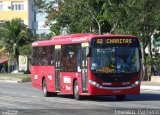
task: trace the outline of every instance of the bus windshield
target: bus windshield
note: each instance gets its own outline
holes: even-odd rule
[[[132,73],[139,72],[140,68],[139,52],[138,47],[108,47],[102,48],[92,47],[91,52],[91,71],[97,73]]]

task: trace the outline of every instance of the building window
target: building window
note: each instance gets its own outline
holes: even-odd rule
[[[0,10],[3,10],[3,2],[0,2]]]
[[[24,10],[24,2],[12,2],[11,5],[11,9],[14,10]]]

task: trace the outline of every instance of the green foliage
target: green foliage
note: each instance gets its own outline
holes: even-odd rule
[[[152,58],[149,56],[146,57],[146,60],[147,64],[146,62],[147,66],[147,70],[148,74],[152,74],[151,69],[153,66],[156,66],[157,69],[160,70],[160,55],[157,54],[152,57],[154,58]]]
[[[157,4],[158,0],[152,1],[154,0],[132,0],[134,1],[126,0],[118,0],[120,1],[114,0],[110,0],[110,4],[107,4],[107,2],[104,6],[104,9],[106,9],[104,15],[106,15],[106,19],[107,17],[109,22],[110,23],[114,26],[115,25],[114,31],[117,33],[130,34],[132,34],[138,36],[143,39],[143,42],[145,42],[145,46],[147,44],[150,38],[154,31],[159,25],[159,23],[156,23],[160,20],[158,18],[154,18],[160,15],[160,14],[159,10],[157,13]]]
[[[104,10],[102,9],[103,5],[106,1],[98,0],[95,1],[91,0],[60,0],[57,2],[59,5],[58,10],[54,7],[51,6],[54,4],[46,4],[46,5],[46,10],[48,14],[47,18],[48,20],[47,24],[49,24],[52,26],[51,29],[55,34],[55,35],[60,34],[59,31],[68,25],[70,33],[84,33],[89,32],[104,33],[109,32],[111,28],[111,26],[102,14],[103,14]],[[50,22],[54,21],[52,20],[56,20],[56,22],[55,24],[51,24]],[[47,9],[47,8],[51,8],[49,9]]]
[[[145,48],[150,39],[150,37],[156,27],[157,28],[159,25],[159,18],[157,18],[159,15],[159,7],[158,7],[160,4],[158,0],[140,0],[142,1],[136,0],[117,0],[83,0],[55,0],[51,2],[46,3],[44,0],[40,0],[38,6],[40,9],[44,9],[48,14],[47,20],[48,18],[48,20],[47,24],[51,25],[51,29],[55,35],[58,35],[61,29],[69,25],[69,29],[70,33],[82,33],[89,32],[104,33],[111,32],[127,34],[133,34],[139,36],[145,44],[144,43]],[[54,8],[54,3],[55,3],[59,4],[58,9],[58,11],[55,6]],[[56,24],[51,24],[52,20],[56,20]]]
[[[155,32],[155,33],[152,38],[152,42],[155,49],[158,47],[160,47],[160,32]]]
[[[5,48],[6,52],[9,53],[9,58],[10,60],[14,59],[18,60],[18,56],[20,52],[19,51],[20,47],[24,47],[23,46],[28,44],[34,41],[36,39],[33,36],[32,31],[28,28],[27,27],[27,26],[22,23],[20,19],[13,19],[10,21],[6,21],[2,26],[2,28],[0,28],[1,34],[0,39],[2,47]]]
[[[36,8],[37,12],[43,12],[44,8],[46,3],[45,0],[35,0]]]
[[[19,54],[22,55],[30,55],[31,53],[31,44],[25,44],[27,45],[23,45],[22,47],[19,47]]]
[[[46,7],[43,7],[48,14],[47,18],[48,20],[47,24],[51,26],[51,29],[55,36],[60,34],[60,30],[64,28],[64,27],[68,27],[69,33],[85,33],[90,32],[101,33],[105,33],[110,32],[122,34],[131,34],[139,37],[141,44],[142,52],[143,56],[142,59],[144,66],[148,65],[146,66],[151,67],[153,62],[151,62],[152,58],[152,53],[150,49],[149,56],[150,57],[146,57],[145,52],[145,48],[149,45],[151,50],[151,37],[156,35],[155,39],[154,44],[160,45],[156,42],[158,42],[160,38],[160,34],[156,34],[154,30],[159,31],[160,29],[160,4],[159,0],[60,0],[49,3],[42,4]],[[58,11],[54,6],[53,8],[53,3],[56,3],[57,1],[58,7]],[[53,21],[56,20],[55,24],[49,23]]]
[[[21,82],[31,82],[31,77],[30,76],[26,76],[27,77],[23,77],[21,80]]]

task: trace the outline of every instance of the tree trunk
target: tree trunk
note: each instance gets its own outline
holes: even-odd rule
[[[148,45],[148,49],[149,53],[148,52],[150,63],[148,66],[148,71],[149,69],[148,76],[149,77],[148,80],[151,81],[152,69],[153,64],[152,61],[152,56],[153,58],[152,54],[151,41],[150,41]]]
[[[145,49],[144,45],[142,43],[142,49],[141,47],[142,55],[142,80],[146,81],[147,79],[148,81],[147,69],[146,62]]]

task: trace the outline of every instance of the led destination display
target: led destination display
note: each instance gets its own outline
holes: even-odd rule
[[[97,39],[92,39],[91,45],[94,46],[96,46],[99,45],[97,46],[102,45],[125,45],[132,46],[139,45],[137,39],[135,38],[95,38]]]

